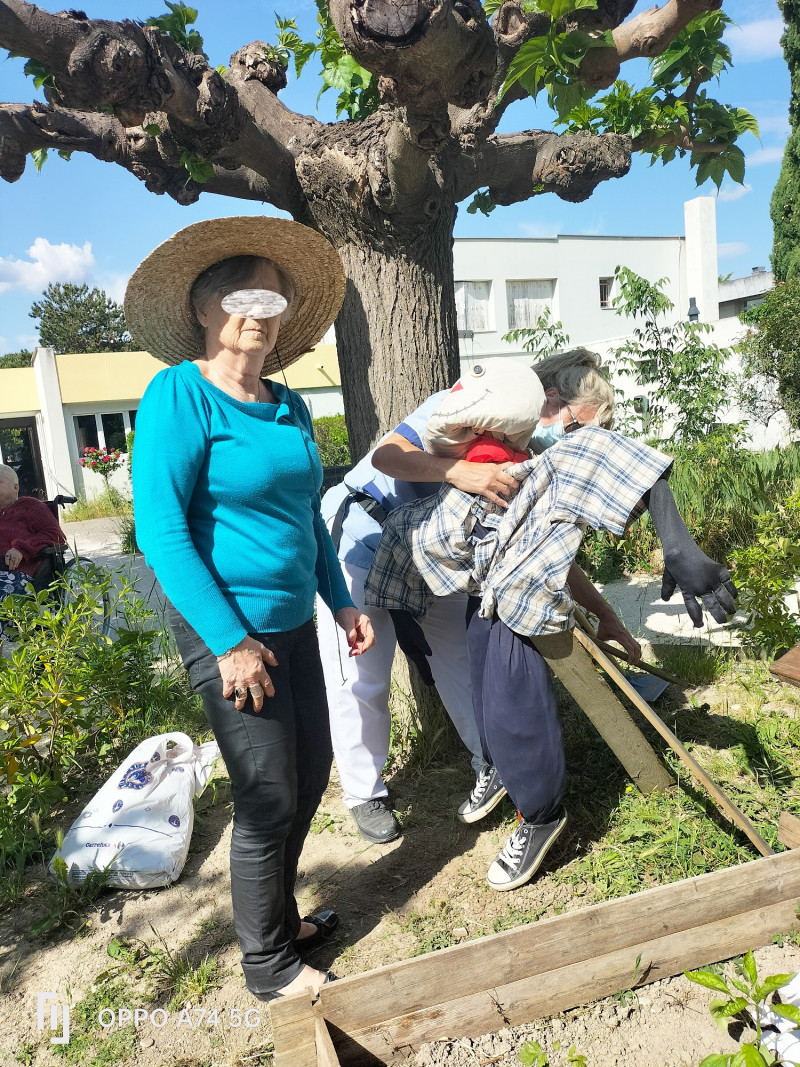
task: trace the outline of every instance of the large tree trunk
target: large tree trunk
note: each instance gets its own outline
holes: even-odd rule
[[[434,392],[450,386],[459,374],[458,344],[453,289],[452,233],[455,210],[444,214],[410,246],[398,248],[396,239],[384,240],[381,248],[357,235],[337,246],[348,278],[346,298],[336,322],[337,350],[353,458],[360,457],[396,422]]]
[[[451,159],[432,158],[409,144],[393,125],[390,113],[385,108],[365,121],[322,130],[304,148],[297,160],[298,177],[307,199],[308,213],[298,219],[316,227],[331,240],[341,257],[348,281],[344,303],[336,322],[337,346],[352,457],[357,460],[387,431],[429,395],[452,384],[459,374],[458,343],[453,282],[453,231],[457,210]]]

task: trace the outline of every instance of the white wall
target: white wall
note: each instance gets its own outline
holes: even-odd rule
[[[685,280],[685,240],[681,237],[652,238],[573,236],[562,236],[550,239],[457,239],[454,243],[455,281],[491,281],[492,329],[461,340],[461,358],[469,360],[493,355],[519,353],[519,346],[502,341],[502,336],[509,331],[506,289],[506,280],[555,279],[552,318],[562,322],[573,345],[587,345],[628,332],[627,323],[613,308],[600,308],[599,278],[612,277],[618,265],[626,266],[651,281],[667,278],[665,291],[676,307],[676,312],[683,316],[688,308],[688,296]]]

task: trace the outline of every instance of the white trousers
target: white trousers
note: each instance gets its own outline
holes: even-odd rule
[[[320,649],[330,713],[333,749],[347,807],[388,794],[380,775],[389,753],[390,735],[389,699],[391,670],[397,643],[389,611],[364,605],[364,584],[368,573],[365,569],[342,563],[342,569],[354,604],[370,617],[376,636],[375,646],[365,654],[350,658],[344,630],[337,626],[329,609],[317,597],[317,618]],[[477,774],[484,765],[472,703],[465,623],[466,596],[454,595],[437,599],[419,623],[432,650],[431,667],[441,699],[461,739],[472,755],[472,764]]]

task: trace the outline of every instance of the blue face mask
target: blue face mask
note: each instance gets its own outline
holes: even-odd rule
[[[551,424],[545,425],[539,422],[532,435],[531,442],[531,446],[536,453],[539,454],[562,439],[565,435],[565,430],[563,421],[560,417]]]

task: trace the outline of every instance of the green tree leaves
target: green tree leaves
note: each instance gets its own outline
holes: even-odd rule
[[[289,53],[294,56],[295,72],[298,77],[312,56],[318,53],[322,66],[323,86],[319,94],[318,99],[329,89],[339,89],[336,106],[337,117],[345,113],[350,120],[360,120],[377,110],[380,100],[375,76],[361,66],[346,50],[330,17],[326,0],[316,0],[318,28],[315,42],[307,42],[300,39],[295,19],[276,17],[279,45],[286,53],[286,66]]]
[[[189,30],[189,26],[195,23],[198,17],[198,10],[187,6],[182,0],[176,3],[165,0],[169,13],[148,18],[145,24],[156,28],[173,39],[178,44],[189,52],[204,55],[203,48],[203,37],[195,30]]]
[[[733,378],[724,369],[731,352],[703,339],[711,327],[707,324],[682,321],[669,325],[662,319],[674,306],[663,290],[666,278],[652,283],[625,267],[618,267],[615,272],[619,293],[613,302],[618,314],[643,320],[634,330],[631,340],[615,350],[620,374],[632,377],[642,387],[648,387],[650,406],[645,429],[647,433],[660,435],[668,418],[674,420],[673,440],[680,443],[698,441],[705,437],[711,424],[718,421],[720,411],[729,400]]]
[[[52,347],[58,353],[129,351],[137,349],[127,332],[122,307],[108,297],[104,290],[70,283],[51,283],[45,289],[41,300],[32,304],[30,317],[40,320],[39,333],[41,346]]]
[[[759,375],[776,386],[778,397],[792,426],[800,429],[800,337],[797,324],[800,320],[800,277],[796,277],[777,286],[767,293],[762,304],[749,315],[751,327],[739,347],[744,359],[745,375]]]

